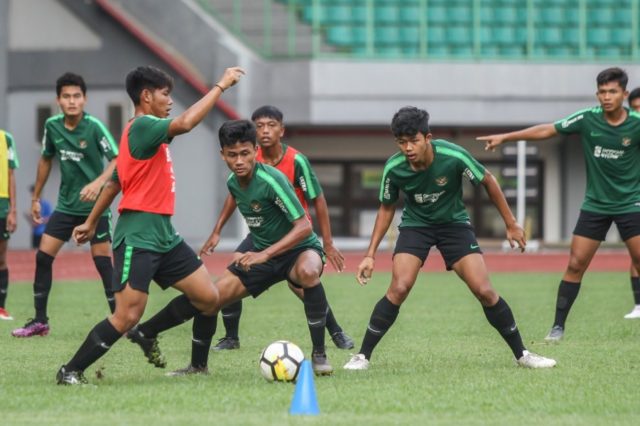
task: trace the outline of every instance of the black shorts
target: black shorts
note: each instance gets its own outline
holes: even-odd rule
[[[72,232],[75,227],[82,224],[86,221],[87,216],[79,216],[62,213],[58,211],[54,211],[50,217],[45,229],[44,233],[50,236],[66,242],[71,238]],[[94,237],[90,242],[91,245],[106,242],[111,242],[111,229],[110,222],[111,216],[110,213],[106,216],[100,217]]]
[[[394,255],[400,253],[406,253],[414,255],[424,263],[432,246],[436,246],[444,259],[447,270],[451,270],[453,264],[468,254],[477,253],[482,253],[471,225],[460,223],[432,227],[401,227],[394,251]]]
[[[249,233],[245,238],[237,247],[234,252],[241,253],[245,253],[254,249],[252,241],[251,236]]]
[[[123,243],[113,250],[114,262],[113,291],[117,292],[123,290],[127,282],[131,287],[148,294],[150,281],[154,280],[163,290],[167,288],[196,271],[202,265],[202,261],[191,248],[182,240],[178,245],[166,253],[162,253],[128,246]]]
[[[10,239],[10,232],[6,230],[7,225],[7,221],[6,218],[0,218],[0,241],[5,241]]]
[[[599,241],[604,241],[612,223],[615,222],[622,240],[625,241],[633,237],[640,235],[640,212],[619,214],[615,215],[608,215],[581,210],[573,234],[576,235]]]
[[[300,288],[300,286],[289,279],[289,274],[299,256],[304,252],[308,250],[315,250],[319,255],[324,264],[324,252],[313,247],[305,247],[287,251],[283,254],[273,258],[262,264],[255,265],[251,266],[250,270],[246,271],[232,263],[226,268],[231,272],[238,277],[247,290],[250,295],[255,298],[278,282],[286,280],[296,287]],[[253,244],[243,246],[246,249],[242,252],[255,251]],[[238,248],[238,249],[244,244],[244,240]]]

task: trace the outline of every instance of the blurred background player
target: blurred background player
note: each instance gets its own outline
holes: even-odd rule
[[[14,169],[19,168],[19,160],[12,135],[0,129],[0,320],[13,320],[12,316],[5,310],[5,305],[8,291],[9,273],[7,262],[7,256],[8,242],[11,233],[15,231],[17,226],[16,205],[16,187]]]
[[[41,197],[40,202],[41,209],[40,214],[41,221],[38,223],[34,221],[30,210],[24,213],[24,217],[31,225],[32,230],[31,237],[31,247],[34,249],[38,249],[47,224],[52,213],[52,207],[49,201]],[[35,185],[30,185],[29,189],[32,200],[33,198]]]
[[[54,156],[59,162],[61,179],[57,205],[47,224],[37,252],[34,285],[34,295],[35,317],[27,321],[24,326],[13,331],[12,336],[19,337],[46,336],[50,330],[47,313],[48,298],[52,284],[52,266],[57,253],[70,237],[74,227],[85,221],[103,187],[113,172],[118,149],[112,136],[102,122],[84,111],[86,100],[86,83],[80,75],[65,72],[56,82],[57,103],[62,113],[49,118],[45,124],[41,155],[38,165],[31,206],[32,219],[35,224],[43,223],[40,196],[51,170]],[[97,270],[101,277],[106,297],[111,311],[115,310],[115,302],[111,288],[112,280],[110,212],[106,211],[100,219],[97,232],[91,243],[91,254]],[[104,168],[103,157],[110,162]]]
[[[468,179],[474,186],[483,185],[489,198],[496,207],[506,226],[506,236],[512,247],[516,244],[523,252],[526,245],[523,228],[516,222],[503,193],[494,176],[461,147],[441,139],[433,140],[429,128],[429,113],[414,107],[406,107],[399,110],[392,119],[391,130],[400,150],[386,162],[379,192],[380,203],[370,243],[365,256],[358,268],[357,280],[363,286],[371,279],[377,249],[393,220],[400,191],[405,195],[399,235],[393,255],[392,280],[386,294],[374,307],[360,350],[343,368],[351,370],[363,370],[368,368],[371,355],[376,346],[396,320],[401,305],[407,298],[427,257],[431,247],[436,246],[442,255],[448,270],[454,270],[481,304],[488,322],[497,330],[513,352],[519,366],[530,368],[547,368],[555,366],[555,361],[535,354],[526,350],[510,307],[492,287],[480,248],[462,200],[463,178]]]
[[[601,105],[581,110],[557,122],[538,125],[510,133],[485,136],[476,139],[487,142],[485,149],[492,150],[504,142],[522,140],[544,140],[559,134],[580,133],[586,167],[586,193],[572,237],[569,262],[558,288],[554,323],[545,340],[555,342],[563,339],[566,320],[580,289],[582,278],[598,248],[605,237],[612,223],[616,223],[620,236],[626,245],[636,271],[640,265],[640,114],[628,110],[623,105],[628,93],[626,89],[628,78],[626,72],[619,68],[608,68],[598,74],[596,96]]]
[[[311,216],[308,209],[308,203],[313,203],[316,213],[324,250],[327,258],[336,271],[341,272],[344,267],[344,257],[333,244],[329,215],[326,200],[316,176],[307,158],[298,151],[282,142],[285,130],[282,112],[276,107],[268,105],[256,109],[252,115],[252,120],[257,127],[258,148],[256,160],[274,167],[283,172],[293,186],[297,196],[305,211],[307,217],[311,222]],[[222,316],[226,334],[212,349],[216,350],[235,349],[239,348],[239,324],[242,311],[242,300],[222,308]],[[233,197],[229,195],[212,234],[201,250],[201,255],[212,251],[219,242],[221,229],[236,208]],[[326,327],[335,345],[341,349],[350,349],[354,347],[353,340],[341,329],[329,305],[327,314]],[[235,251],[234,258],[238,257],[251,246],[251,238],[249,234]],[[302,301],[303,290],[289,282],[289,287]]]
[[[631,263],[630,268],[630,278],[634,301],[634,307],[629,313],[624,316],[625,319],[636,319],[640,318],[640,278],[637,270]],[[640,113],[640,88],[636,88],[630,92],[628,98],[628,102],[630,109]]]

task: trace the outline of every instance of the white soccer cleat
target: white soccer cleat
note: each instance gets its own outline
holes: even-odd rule
[[[625,319],[639,319],[640,317],[640,305],[635,305],[634,309],[629,313],[624,316]]]
[[[517,364],[522,367],[527,368],[551,368],[556,366],[556,361],[550,358],[547,358],[525,350],[522,357],[517,360]]]
[[[369,365],[369,360],[367,360],[363,354],[356,354],[342,367],[347,370],[364,370],[368,369]]]

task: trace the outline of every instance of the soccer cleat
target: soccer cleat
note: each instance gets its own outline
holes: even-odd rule
[[[183,376],[200,374],[201,375],[209,375],[208,367],[193,367],[190,363],[187,367],[166,373],[166,376],[175,377]]]
[[[343,331],[339,331],[331,334],[331,338],[337,348],[342,349],[350,349],[354,348],[354,341]]]
[[[368,369],[369,365],[369,360],[367,360],[363,354],[356,354],[342,367],[347,370],[364,370]]]
[[[56,375],[56,380],[58,385],[78,385],[87,384],[88,382],[84,376],[82,371],[66,371],[66,367],[64,364],[58,371]]]
[[[29,319],[27,323],[21,328],[16,329],[11,332],[12,336],[17,337],[45,336],[49,334],[50,328],[48,323],[35,319]]]
[[[551,368],[556,366],[556,361],[552,359],[541,356],[531,352],[525,350],[522,357],[517,360],[517,364],[522,367],[527,368]]]
[[[311,358],[312,364],[312,368],[316,376],[322,376],[331,375],[333,372],[333,368],[329,363],[327,359],[326,353],[324,352],[313,352]]]
[[[140,332],[137,327],[137,326],[128,331],[126,337],[131,341],[139,345],[143,351],[143,352],[149,363],[153,364],[156,368],[165,368],[166,364],[166,361],[159,348],[158,342],[158,338],[147,338]]]
[[[634,309],[629,313],[624,316],[625,319],[636,319],[640,318],[640,305],[635,305]]]
[[[563,327],[558,325],[554,325],[548,334],[544,339],[545,341],[550,342],[559,342],[563,337],[564,333],[564,329]]]
[[[211,347],[211,351],[232,350],[240,348],[239,338],[226,337],[222,337],[215,346]]]
[[[0,320],[13,320],[13,317],[8,313],[4,307],[0,307]]]

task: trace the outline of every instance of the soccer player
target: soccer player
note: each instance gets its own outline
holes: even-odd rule
[[[314,203],[323,242],[323,248],[329,261],[337,271],[342,272],[344,265],[344,257],[333,244],[327,204],[316,176],[307,158],[294,148],[282,143],[281,139],[285,131],[282,112],[276,107],[267,105],[256,109],[252,115],[252,120],[256,126],[258,135],[257,161],[273,166],[285,174],[294,187],[297,196],[305,211],[307,218],[311,221],[307,203]],[[226,334],[212,350],[227,350],[240,348],[238,331],[242,307],[242,300],[222,308],[222,316]],[[200,251],[200,255],[211,254],[219,241],[222,228],[235,209],[234,198],[229,194],[225,203],[226,208],[222,212],[211,235]],[[354,345],[353,340],[343,331],[329,306],[327,314],[326,327],[335,345],[341,349],[351,349]],[[245,252],[251,244],[251,239],[248,235],[234,252],[234,258]],[[302,300],[303,290],[289,282],[290,289]]]
[[[632,290],[634,298],[634,307],[629,313],[624,316],[625,319],[636,319],[640,318],[640,277],[637,270],[632,263],[630,266],[630,278]],[[630,109],[636,112],[640,112],[640,88],[636,88],[630,92],[628,98],[628,102]]]
[[[41,155],[38,165],[37,174],[31,205],[32,222],[39,224],[43,222],[40,195],[49,176],[54,156],[59,161],[61,178],[57,205],[47,224],[36,255],[35,277],[33,286],[34,292],[35,317],[31,319],[21,328],[15,329],[11,334],[16,337],[46,336],[50,330],[47,313],[48,299],[52,284],[52,267],[56,256],[65,242],[69,240],[74,227],[84,222],[102,188],[114,170],[118,149],[111,134],[99,120],[84,111],[86,99],[86,84],[80,75],[65,72],[56,82],[57,101],[62,113],[49,118],[45,124]],[[111,257],[110,212],[106,212],[100,219],[97,232],[91,243],[91,255],[101,278],[110,310],[114,311],[114,301],[111,289],[112,270]],[[103,156],[110,162],[104,167]]]
[[[7,256],[8,242],[11,233],[15,231],[17,226],[16,205],[16,187],[14,169],[19,168],[19,160],[12,135],[4,130],[0,129],[0,320],[11,320],[14,318],[5,310],[5,305],[8,291],[9,273],[7,262]]]
[[[462,147],[441,139],[433,139],[429,129],[429,113],[415,107],[403,107],[392,118],[391,129],[400,150],[385,163],[380,190],[380,204],[369,246],[357,272],[357,280],[363,286],[370,280],[374,267],[376,250],[393,220],[400,191],[404,193],[404,206],[399,235],[394,252],[391,283],[385,295],[374,307],[360,350],[343,368],[351,370],[364,370],[368,368],[373,350],[397,318],[401,304],[405,301],[432,246],[436,246],[442,255],[448,270],[454,270],[482,305],[487,320],[500,334],[511,349],[519,366],[531,368],[546,368],[555,366],[555,360],[542,357],[526,350],[509,305],[492,287],[480,248],[462,201],[463,177],[475,185],[483,185],[488,196],[496,207],[506,226],[506,236],[512,247],[516,244],[523,251],[526,243],[523,229],[516,221],[495,178]]]
[[[303,300],[305,313],[313,347],[311,359],[313,371],[318,375],[330,375],[333,371],[325,352],[325,327],[328,305],[320,278],[324,265],[324,253],[317,237],[287,177],[275,168],[256,161],[256,127],[248,119],[225,122],[219,130],[219,136],[222,158],[232,172],[227,180],[227,186],[234,201],[249,227],[251,239],[247,242],[246,251],[233,261],[215,283],[219,292],[218,309],[250,295],[255,298],[278,282],[286,280],[303,289],[304,295]],[[205,330],[202,317],[195,317],[193,325],[192,354],[191,364],[168,375],[207,374],[207,358],[213,332],[207,335],[199,334],[197,330]],[[161,330],[150,325],[158,321],[154,318],[136,327],[146,335],[150,333],[153,337]]]
[[[104,188],[85,223],[73,229],[73,237],[79,243],[89,242],[97,230],[99,218],[121,190],[123,194],[118,209],[120,213],[114,234],[114,264],[116,275],[113,284],[116,297],[116,311],[94,327],[71,360],[61,367],[57,374],[57,383],[72,385],[86,383],[83,371],[105,354],[118,339],[136,325],[143,314],[147,302],[149,285],[152,278],[163,290],[171,286],[184,293],[175,298],[152,319],[128,336],[143,348],[146,356],[157,366],[164,367],[164,362],[157,350],[157,342],[153,329],[165,330],[183,323],[196,316],[201,316],[204,334],[215,328],[216,313],[213,309],[216,305],[218,293],[200,259],[173,228],[171,221],[175,204],[175,179],[168,145],[177,136],[188,132],[198,125],[212,108],[222,93],[238,81],[244,71],[239,68],[228,68],[215,86],[202,98],[174,119],[167,118],[173,102],[170,95],[174,80],[163,71],[149,66],[133,69],[126,77],[126,89],[134,105],[134,118],[128,123],[123,131],[116,171]]]
[[[478,137],[478,140],[485,141],[485,149],[493,150],[503,142],[521,140],[541,140],[550,138],[558,134],[580,133],[585,160],[587,184],[585,196],[571,242],[569,262],[558,288],[554,323],[545,340],[555,342],[563,339],[566,319],[580,289],[582,277],[613,222],[617,225],[620,234],[627,247],[635,269],[640,268],[640,172],[640,114],[625,108],[623,103],[628,94],[627,89],[628,75],[621,68],[608,68],[598,74],[596,97],[601,105],[581,110],[555,123],[542,124],[509,133]]]

